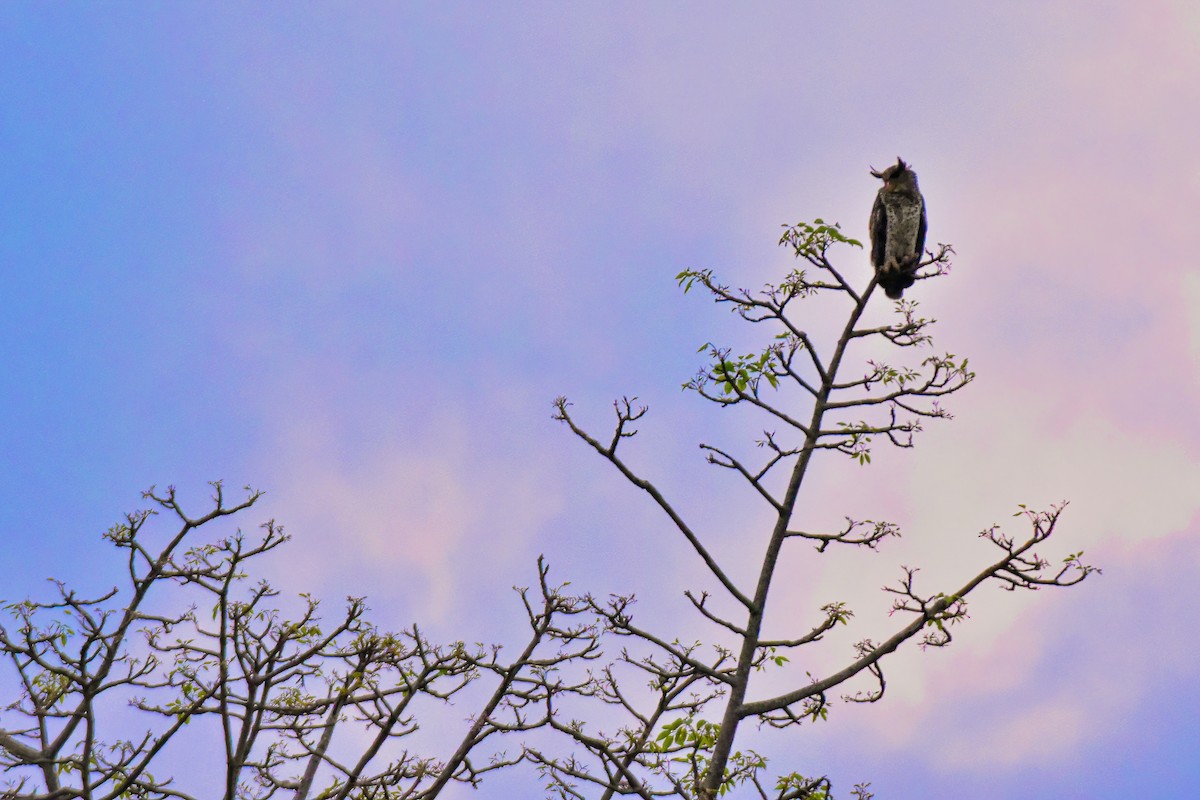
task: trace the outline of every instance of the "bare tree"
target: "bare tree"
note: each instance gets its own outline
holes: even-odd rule
[[[238,533],[208,541],[197,540],[212,523],[250,508],[260,495],[254,491],[232,506],[217,483],[211,509],[201,517],[188,516],[172,491],[144,494],[155,508],[131,514],[105,536],[125,557],[125,586],[85,600],[60,582],[52,602],[23,601],[5,606],[15,622],[0,625],[0,649],[20,688],[19,697],[0,712],[0,757],[7,783],[0,796],[14,800],[223,797],[227,798],[434,798],[451,782],[477,785],[483,775],[521,760],[489,745],[495,737],[542,727],[550,695],[573,688],[558,684],[557,671],[568,662],[595,658],[599,643],[586,603],[549,584],[546,565],[539,560],[537,589],[518,589],[530,635],[515,658],[503,661],[499,647],[431,644],[415,625],[397,633],[382,632],[365,620],[365,601],[353,597],[327,622],[316,599],[302,594],[299,616],[288,620],[273,603],[278,594],[266,581],[247,587],[248,563],[287,541],[282,529],[270,522],[253,541]],[[442,717],[466,729],[445,756],[422,755],[414,745],[418,711],[426,716],[462,694],[476,702],[474,718],[462,726],[463,710]],[[167,746],[191,747],[199,739],[220,742],[221,763],[194,765],[183,780],[161,774],[159,766]],[[172,515],[179,525],[163,544],[152,545],[149,522],[159,511]],[[122,702],[142,715],[142,733],[129,735],[138,722],[122,718]],[[206,776],[219,785],[190,788],[185,782]],[[180,612],[179,592],[187,592],[193,604]]]
[[[941,399],[966,387],[974,377],[965,358],[931,352],[930,320],[918,315],[915,301],[898,301],[892,323],[871,328],[860,324],[877,282],[875,277],[858,289],[829,259],[836,246],[862,246],[820,219],[787,227],[779,243],[791,249],[801,264],[780,284],[754,293],[720,284],[708,270],[686,270],[676,277],[685,291],[699,286],[748,322],[769,328],[769,345],[745,356],[711,344],[704,346],[711,363],[684,386],[715,405],[747,408],[768,420],[753,461],[727,448],[702,443],[708,462],[740,477],[770,509],[772,522],[755,584],[740,585],[707,547],[701,531],[685,520],[685,512],[626,460],[623,446],[648,410],[631,399],[617,401],[615,428],[603,440],[588,433],[573,417],[566,398],[557,399],[555,417],[653,500],[720,588],[720,597],[686,591],[695,611],[716,628],[712,650],[636,626],[629,597],[587,598],[608,634],[631,642],[618,660],[596,674],[575,699],[600,700],[621,720],[609,734],[562,711],[563,697],[546,695],[549,723],[572,740],[575,750],[563,756],[544,748],[526,750],[560,797],[601,796],[713,798],[740,785],[762,800],[813,800],[830,797],[830,781],[793,772],[766,779],[766,760],[752,750],[734,750],[744,722],[785,729],[825,717],[836,692],[858,677],[872,682],[842,696],[845,701],[870,704],[884,697],[884,659],[913,638],[926,648],[950,644],[950,626],[965,617],[967,596],[989,580],[1011,590],[1074,585],[1096,570],[1074,553],[1052,564],[1034,551],[1055,532],[1063,507],[1018,511],[1029,529],[1015,537],[994,526],[980,534],[995,550],[994,560],[957,586],[936,590],[917,587],[916,570],[904,568],[897,583],[885,588],[894,595],[893,616],[901,621],[885,641],[859,641],[844,666],[781,693],[752,696],[751,680],[771,663],[781,665],[797,651],[815,646],[834,627],[849,624],[851,613],[842,602],[820,607],[811,626],[780,639],[763,636],[771,589],[785,546],[808,543],[824,554],[833,545],[875,549],[900,532],[894,523],[849,519],[840,530],[808,530],[797,513],[801,489],[818,453],[829,450],[866,463],[877,440],[908,449],[925,420],[949,418]],[[830,347],[818,347],[806,329],[803,303],[840,302],[845,318]],[[918,280],[942,277],[949,271],[952,247],[941,245],[921,262]],[[895,363],[852,356],[872,343],[896,354]],[[864,799],[872,796],[865,783],[850,793]]]
[[[718,590],[683,593],[713,634],[705,646],[635,624],[631,595],[573,597],[549,580],[547,564],[539,558],[537,587],[517,590],[529,632],[509,657],[498,645],[434,644],[416,624],[390,633],[367,621],[365,600],[352,597],[332,615],[306,594],[290,617],[276,588],[248,579],[260,558],[288,541],[281,528],[269,521],[258,535],[220,534],[224,520],[254,506],[256,491],[231,505],[218,482],[206,514],[189,516],[172,490],[144,493],[151,508],[131,514],[105,534],[124,565],[119,587],[86,598],[59,582],[52,600],[10,602],[0,623],[0,686],[15,685],[16,697],[0,709],[0,796],[8,800],[171,798],[362,800],[436,797],[452,784],[478,786],[487,774],[525,762],[538,769],[550,794],[561,798],[676,797],[709,800],[734,789],[765,800],[822,800],[833,791],[828,778],[769,772],[765,758],[749,748],[734,749],[743,722],[784,729],[825,717],[837,692],[848,702],[873,703],[885,694],[884,659],[909,639],[934,648],[950,644],[951,625],[965,618],[967,595],[989,580],[1011,590],[1073,585],[1094,571],[1076,552],[1053,564],[1034,553],[1055,531],[1063,507],[1018,511],[1030,528],[1018,537],[993,527],[980,534],[996,551],[995,560],[947,591],[918,587],[914,569],[904,569],[891,591],[898,627],[882,642],[860,641],[842,667],[780,692],[751,691],[751,679],[813,647],[853,616],[843,602],[823,605],[807,626],[782,638],[764,635],[770,591],[785,546],[878,548],[900,530],[891,522],[849,519],[839,530],[810,530],[796,512],[801,489],[818,452],[831,450],[866,464],[876,440],[910,448],[924,420],[948,417],[940,402],[972,381],[966,359],[930,353],[929,325],[911,301],[898,302],[893,323],[871,328],[860,323],[877,281],[857,290],[828,258],[833,247],[862,245],[820,220],[788,227],[782,239],[802,263],[780,284],[755,293],[722,286],[708,271],[687,270],[677,277],[685,291],[699,286],[750,323],[771,329],[768,346],[747,356],[706,344],[710,363],[685,386],[718,406],[745,408],[769,420],[752,461],[730,449],[702,443],[708,462],[739,477],[767,505],[772,521],[755,584],[741,585],[705,544],[704,536],[662,492],[627,463],[623,446],[647,411],[630,398],[615,403],[616,425],[603,442],[582,429],[561,397],[554,415],[661,508]],[[805,331],[800,306],[824,298],[841,304],[846,319],[824,349]],[[168,763],[200,742],[217,745],[213,762],[169,773]],[[943,245],[923,262],[918,280],[940,277],[949,269],[951,248]],[[902,355],[888,362],[852,357],[869,342]],[[159,515],[174,522],[165,533],[150,521]],[[862,800],[872,796],[864,783],[850,793]]]

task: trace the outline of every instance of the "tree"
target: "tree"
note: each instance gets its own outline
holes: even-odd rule
[[[230,505],[217,482],[208,512],[190,517],[172,490],[144,493],[151,507],[131,514],[104,535],[123,562],[122,586],[85,598],[61,582],[51,600],[6,604],[11,621],[0,621],[0,650],[17,696],[0,710],[0,761],[7,782],[3,797],[23,800],[81,798],[434,798],[453,782],[477,787],[487,774],[522,763],[534,765],[556,797],[713,798],[735,789],[763,799],[820,800],[832,792],[829,779],[792,772],[768,778],[766,760],[750,748],[734,749],[745,721],[784,729],[826,717],[835,692],[860,677],[875,681],[843,699],[867,704],[883,698],[885,658],[910,639],[931,647],[946,646],[973,590],[991,580],[1011,590],[1074,585],[1096,570],[1075,553],[1053,564],[1034,553],[1055,531],[1063,507],[1018,511],[1030,529],[1017,538],[994,526],[980,535],[999,551],[996,560],[948,591],[921,589],[911,568],[889,589],[900,624],[884,642],[860,641],[844,667],[780,693],[754,696],[751,682],[853,618],[841,601],[820,607],[811,626],[783,639],[764,635],[772,583],[785,545],[877,549],[900,531],[892,522],[849,519],[839,531],[807,530],[796,510],[804,480],[824,450],[867,464],[875,441],[910,448],[923,420],[949,417],[939,401],[971,383],[966,358],[928,354],[931,320],[918,316],[916,302],[900,301],[894,323],[878,327],[859,327],[877,279],[857,290],[829,260],[833,248],[862,246],[820,220],[788,227],[781,240],[802,263],[782,282],[756,293],[724,287],[708,270],[686,270],[677,277],[685,292],[699,286],[746,321],[772,330],[766,347],[746,356],[706,343],[710,364],[684,386],[709,402],[762,414],[772,425],[755,444],[762,455],[753,463],[725,448],[703,443],[708,461],[751,486],[773,516],[755,585],[739,586],[674,503],[627,462],[623,446],[647,411],[633,399],[618,400],[613,434],[601,442],[577,423],[565,398],[557,399],[555,417],[656,503],[720,589],[720,597],[689,590],[683,594],[715,633],[706,646],[640,627],[634,620],[631,595],[573,597],[551,582],[545,560],[538,560],[536,589],[518,589],[529,634],[511,659],[497,645],[435,644],[415,625],[389,633],[367,621],[365,600],[353,597],[327,620],[318,600],[304,594],[292,615],[270,583],[248,581],[258,559],[288,541],[281,528],[269,521],[257,537],[221,532],[225,520],[254,506],[257,491]],[[218,763],[202,769],[198,787],[164,771],[166,754],[197,742],[218,742]],[[841,302],[846,319],[825,349],[800,325],[802,303]],[[896,363],[868,359],[857,372],[851,351],[874,341],[903,354]],[[918,281],[945,275],[952,249],[943,245],[922,263]],[[459,727],[456,741],[438,748],[417,734],[424,729]],[[158,514],[175,522],[165,535],[151,522]],[[862,800],[872,796],[864,783],[851,792]]]
[[[731,641],[707,658],[702,647],[636,626],[628,598],[586,599],[608,634],[640,644],[595,678],[588,694],[625,714],[617,734],[593,734],[583,722],[550,716],[550,724],[576,742],[579,752],[566,758],[531,752],[562,797],[582,797],[580,785],[601,786],[604,799],[619,794],[711,799],[745,783],[756,797],[795,800],[828,798],[830,781],[793,772],[764,783],[766,761],[754,751],[733,749],[746,721],[781,729],[826,717],[833,692],[860,676],[870,676],[874,687],[843,696],[848,702],[871,703],[884,697],[884,658],[913,638],[926,648],[949,645],[952,625],[964,619],[968,594],[990,580],[1011,590],[1074,585],[1096,570],[1074,553],[1053,564],[1033,552],[1055,532],[1063,505],[1040,511],[1019,507],[1029,531],[1016,538],[993,526],[980,535],[999,551],[998,558],[956,587],[939,591],[918,588],[915,569],[904,568],[897,584],[885,588],[895,596],[893,614],[905,620],[884,642],[860,641],[844,667],[778,694],[751,698],[751,682],[766,666],[784,664],[797,649],[814,647],[835,626],[850,624],[851,611],[840,601],[820,608],[814,625],[787,638],[767,639],[762,632],[782,548],[807,542],[823,553],[833,545],[875,549],[900,532],[892,522],[849,519],[840,531],[813,531],[802,528],[797,503],[805,480],[821,451],[840,453],[866,465],[877,440],[908,449],[924,420],[949,418],[940,400],[966,387],[974,376],[965,357],[930,354],[895,363],[867,359],[857,370],[850,351],[880,340],[900,354],[929,352],[931,320],[918,315],[915,301],[897,301],[895,322],[879,327],[859,327],[877,284],[877,275],[859,291],[829,259],[835,247],[862,247],[834,225],[819,220],[787,227],[779,243],[791,248],[801,265],[776,286],[754,293],[720,284],[709,270],[685,270],[676,277],[685,292],[699,286],[748,322],[770,328],[770,342],[760,351],[739,355],[710,343],[702,347],[712,362],[684,386],[717,406],[747,408],[766,418],[771,426],[754,445],[764,454],[752,462],[724,448],[702,443],[709,462],[744,479],[770,509],[773,519],[754,586],[740,586],[717,560],[681,510],[625,460],[623,447],[648,409],[627,398],[617,402],[613,434],[599,441],[576,422],[565,397],[557,399],[555,417],[654,501],[721,588],[726,612],[706,593],[684,592],[696,611]],[[829,348],[819,348],[802,324],[800,304],[826,298],[841,301],[846,320]],[[938,278],[950,271],[952,248],[942,244],[920,264],[917,280]],[[639,698],[630,688],[636,676],[649,680],[653,692]],[[868,785],[859,785],[852,794],[869,798]]]
[[[5,606],[15,622],[0,625],[0,647],[20,692],[0,713],[0,762],[8,778],[3,798],[271,798],[433,798],[451,781],[476,785],[484,775],[521,760],[493,750],[485,761],[473,758],[493,736],[544,726],[536,711],[559,689],[542,677],[569,662],[597,657],[597,630],[583,619],[587,605],[548,584],[546,564],[539,562],[537,590],[518,589],[530,632],[518,656],[502,661],[498,647],[432,644],[416,625],[390,634],[365,621],[365,601],[354,597],[326,622],[316,599],[302,594],[298,615],[288,620],[274,602],[279,594],[265,581],[246,585],[251,562],[288,541],[282,529],[269,521],[255,540],[236,533],[202,540],[214,523],[250,508],[261,494],[253,492],[231,505],[217,482],[211,509],[201,517],[188,516],[173,491],[144,493],[152,508],[131,514],[104,535],[124,555],[126,585],[87,600],[59,582],[55,599],[44,603],[27,600]],[[475,716],[464,725],[458,712],[447,722],[465,727],[457,744],[440,757],[421,755],[416,715],[427,718],[471,687],[475,689]],[[220,777],[195,789],[157,771],[168,746],[184,747],[219,740],[221,763],[205,765],[186,778]],[[161,512],[173,516],[179,526],[158,546],[148,521]],[[133,707],[149,722],[122,720],[121,703]],[[179,612],[180,604],[180,593],[192,603]]]

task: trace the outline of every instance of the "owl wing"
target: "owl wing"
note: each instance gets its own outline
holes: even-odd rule
[[[927,229],[927,221],[926,208],[923,196],[920,196],[920,214],[919,223],[916,240],[916,247],[917,261],[919,263],[925,252],[925,244]]]
[[[883,266],[886,256],[887,226],[887,215],[882,201],[881,194],[877,194],[871,213],[869,223],[869,230],[871,242],[871,262],[877,269]]]

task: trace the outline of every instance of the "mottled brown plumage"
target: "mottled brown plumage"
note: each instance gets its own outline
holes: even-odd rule
[[[912,286],[924,250],[927,222],[924,199],[918,187],[916,174],[899,156],[897,163],[881,171],[870,170],[872,175],[883,180],[884,184],[879,190],[870,216],[871,261],[877,273],[879,285],[883,287],[888,297],[894,299],[901,299],[904,289]]]

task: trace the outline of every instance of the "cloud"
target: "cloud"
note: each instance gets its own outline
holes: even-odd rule
[[[1200,373],[1200,275],[1190,273],[1182,276],[1182,290],[1181,294],[1187,311],[1188,339],[1188,349],[1198,371]]]
[[[302,586],[315,582],[351,594],[367,595],[371,606],[405,614],[401,620],[383,623],[395,627],[416,619],[440,622],[471,616],[479,581],[488,586],[501,574],[532,558],[529,550],[541,527],[560,510],[562,501],[554,479],[537,459],[501,454],[479,444],[478,435],[460,414],[441,414],[405,435],[386,436],[374,446],[357,448],[352,458],[343,458],[336,435],[319,432],[338,429],[338,420],[294,421],[279,426],[280,446],[271,458],[279,460],[272,503],[284,510],[286,527],[296,536],[288,555],[290,579]]]
[[[1105,575],[1055,600],[1042,593],[1002,634],[977,635],[975,618],[949,652],[924,654],[924,692],[892,697],[850,728],[855,734],[886,743],[896,753],[915,749],[911,730],[953,731],[955,735],[943,737],[930,766],[946,771],[984,771],[998,767],[1052,768],[1094,757],[1137,730],[1143,738],[1161,735],[1155,727],[1154,697],[1191,673],[1198,650],[1173,608],[1194,606],[1198,591],[1190,577],[1200,564],[1200,519],[1187,531],[1154,541],[1105,547],[1098,554],[1109,568]]]
[[[1188,673],[1195,648],[1179,635],[1179,608],[1189,607],[1193,573],[1199,560],[1200,463],[1182,442],[1145,438],[1092,413],[1064,421],[1049,413],[1035,398],[1015,393],[974,404],[971,417],[981,421],[931,433],[910,462],[907,503],[897,506],[904,519],[905,540],[885,547],[882,555],[857,556],[853,583],[846,583],[847,562],[817,573],[806,593],[812,600],[847,599],[860,614],[839,652],[826,652],[812,662],[827,668],[849,655],[848,641],[870,635],[877,639],[900,623],[881,613],[888,599],[874,587],[894,577],[898,561],[923,567],[919,579],[929,592],[956,587],[996,557],[973,533],[996,521],[1019,537],[1023,523],[1008,516],[1017,501],[1038,507],[1063,499],[1071,500],[1054,538],[1038,551],[1052,561],[1079,549],[1107,572],[1074,589],[1009,593],[985,586],[970,600],[970,619],[958,629],[950,650],[922,652],[910,645],[893,656],[884,668],[889,680],[887,699],[865,715],[847,709],[834,735],[879,742],[898,753],[915,747],[912,731],[955,731],[940,743],[933,763],[941,770],[979,770],[1017,765],[1046,766],[1081,756],[1111,732],[1111,720],[1135,714],[1171,677]],[[1191,586],[1178,597],[1168,587]]]

